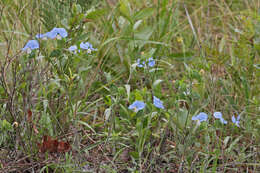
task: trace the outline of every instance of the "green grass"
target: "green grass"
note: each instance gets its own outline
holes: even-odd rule
[[[260,57],[260,16],[258,0],[236,0],[224,1],[196,0],[192,1],[164,0],[132,1],[128,0],[84,1],[76,0],[64,1],[50,0],[39,3],[31,0],[18,1],[2,0],[0,4],[0,154],[0,170],[10,172],[26,171],[57,172],[117,172],[260,172],[260,93]],[[49,32],[54,27],[64,27],[68,32],[68,37],[61,40],[39,40],[41,47],[30,54],[21,51],[28,40],[33,39],[36,34]],[[44,134],[70,143],[72,149],[66,153],[40,153],[37,143],[41,143]],[[73,55],[67,49],[72,45],[79,46],[82,41],[89,42],[98,50],[88,54],[82,52]],[[137,59],[145,60],[152,57],[157,61],[154,67],[141,68],[137,66]],[[136,113],[127,107],[137,100],[146,102],[146,107]],[[199,124],[193,121],[191,117],[205,111],[208,115],[208,120]],[[165,109],[158,109],[153,104],[153,95],[162,100]],[[212,116],[214,112],[222,112],[224,119],[229,122],[225,125]],[[241,116],[240,127],[235,126],[231,121],[232,115]],[[28,110],[32,111],[32,116],[28,115]]]

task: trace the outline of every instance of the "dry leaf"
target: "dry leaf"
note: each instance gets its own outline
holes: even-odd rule
[[[28,122],[32,122],[32,112],[29,108],[27,111],[28,115],[27,113],[28,117],[26,118],[28,118]]]
[[[42,152],[66,152],[70,150],[71,148],[70,144],[68,142],[60,141],[56,140],[58,139],[53,139],[49,136],[46,136],[46,134],[43,138],[42,144],[38,143],[39,151]]]

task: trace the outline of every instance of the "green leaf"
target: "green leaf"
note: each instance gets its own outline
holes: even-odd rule
[[[139,20],[137,21],[136,21],[133,27],[133,30],[135,30],[142,24],[143,20]]]
[[[230,145],[228,149],[226,150],[228,153],[231,152],[231,151],[233,148],[239,141],[242,136],[240,136],[234,140]]]
[[[3,130],[12,131],[13,131],[13,127],[12,126],[8,121],[4,119],[2,122],[2,126]]]
[[[133,17],[134,21],[136,21],[142,19],[143,20],[148,17],[152,16],[155,10],[154,8],[144,8],[144,9],[136,13]]]
[[[91,11],[91,12],[87,14],[86,19],[90,19],[94,20],[98,19],[103,16],[107,13],[107,10],[105,9],[96,9],[98,10]]]
[[[130,23],[133,23],[130,16],[131,16],[131,12],[130,5],[128,1],[129,0],[120,0],[119,5],[120,3],[119,8],[120,12],[124,18],[125,17],[128,21],[129,20]]]
[[[172,58],[177,61],[183,61],[192,60],[194,58],[194,54],[191,52],[182,52],[178,53],[174,53],[170,55],[169,54],[169,58]]]
[[[55,49],[57,50],[53,50],[50,54],[50,57],[58,57],[62,55],[62,53],[60,49]]]
[[[225,38],[226,37],[222,37],[221,41],[219,45],[219,51],[221,54],[223,50],[225,46],[226,41]]]
[[[180,126],[183,130],[185,128],[188,116],[188,111],[185,109],[180,109],[180,110],[177,115],[177,118]]]
[[[153,28],[151,27],[146,27],[141,30],[135,33],[135,43],[139,45],[140,48],[143,47],[147,42],[148,44],[147,39],[148,41],[153,32]]]
[[[139,153],[137,151],[133,151],[128,153],[135,159],[139,159]]]
[[[143,99],[141,92],[138,90],[136,90],[135,95],[135,100],[137,100],[142,101]]]
[[[152,34],[153,32],[153,28],[151,27],[146,27],[141,30],[135,33],[135,37],[139,39],[146,40],[148,40]]]
[[[164,80],[159,79],[157,80],[153,83],[153,85],[154,87],[162,82]]]
[[[79,123],[85,126],[91,130],[94,134],[96,134],[95,130],[87,123],[83,121],[79,121],[81,120],[77,121]]]
[[[43,127],[42,130],[43,134],[44,133],[46,132],[43,132],[47,130],[49,133],[49,135],[53,136],[54,132],[53,134],[52,122],[50,117],[48,113],[45,113],[41,115],[41,119],[39,120],[39,124]]]

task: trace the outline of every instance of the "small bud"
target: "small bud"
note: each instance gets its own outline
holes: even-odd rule
[[[19,122],[15,122],[14,121],[13,126],[17,128],[19,124],[17,123]]]
[[[183,43],[183,38],[181,37],[177,37],[177,42],[182,43]]]
[[[201,74],[199,75],[204,75],[205,73],[205,72],[202,68],[199,73]]]

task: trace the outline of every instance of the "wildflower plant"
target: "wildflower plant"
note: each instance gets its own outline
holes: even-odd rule
[[[168,0],[156,4],[139,1],[122,0],[115,4],[104,1],[92,1],[88,3],[79,1],[58,1],[52,0],[40,5],[30,5],[23,8],[23,3],[13,7],[11,1],[3,1],[2,18],[0,22],[0,52],[1,56],[0,91],[2,103],[0,107],[0,142],[5,149],[25,151],[21,155],[36,151],[32,156],[37,156],[39,137],[45,134],[59,137],[65,137],[78,152],[72,151],[71,165],[66,159],[65,167],[72,165],[75,157],[86,158],[102,154],[90,164],[98,169],[89,171],[97,172],[104,155],[109,154],[108,161],[100,166],[116,172],[121,170],[111,170],[123,167],[116,164],[126,161],[125,166],[133,172],[167,172],[171,168],[176,168],[175,172],[197,172],[201,169],[205,172],[229,171],[244,172],[257,172],[259,156],[257,152],[259,141],[259,121],[257,73],[259,69],[259,38],[256,2],[249,8],[235,2],[230,10],[222,0],[217,2],[218,8],[213,8],[212,13],[207,14],[200,2],[188,3],[180,10],[176,10],[176,3]],[[243,105],[248,115],[244,117],[245,127],[239,131],[241,114],[228,117],[223,113],[233,111],[229,109],[243,110]],[[221,17],[208,23],[200,17],[206,16],[210,19],[214,19],[222,9],[225,11],[232,10],[225,18],[226,25],[213,25],[221,23]],[[219,32],[202,34],[211,25],[225,36],[216,42],[209,37]],[[46,32],[37,34],[24,45],[20,45],[22,37],[50,27]],[[56,170],[51,161],[57,162],[56,154],[51,155],[50,163],[43,166]],[[222,109],[218,112],[200,112],[190,115],[197,110],[211,110],[215,107]],[[245,26],[241,25],[240,10],[246,11]],[[97,51],[93,41],[102,48],[97,56],[92,52]],[[36,168],[32,161],[25,169]],[[59,8],[58,4],[69,4],[64,8]],[[206,26],[198,30],[196,23]],[[90,138],[95,145],[87,146]],[[8,163],[8,169],[13,166],[4,160],[4,167]],[[95,150],[106,147],[98,154]],[[86,159],[79,159],[80,166]],[[236,28],[240,28],[243,33],[238,33]],[[177,21],[183,21],[184,25],[179,25]],[[191,24],[194,16],[197,22]],[[187,13],[198,10],[198,13]],[[183,28],[185,24],[192,26]],[[90,137],[84,132],[91,133]],[[135,62],[132,66],[128,62]],[[61,168],[58,161],[57,168]],[[36,12],[32,16],[31,11]],[[20,57],[20,51],[24,52]],[[236,128],[230,128],[229,124]],[[19,10],[16,14],[15,9]]]

